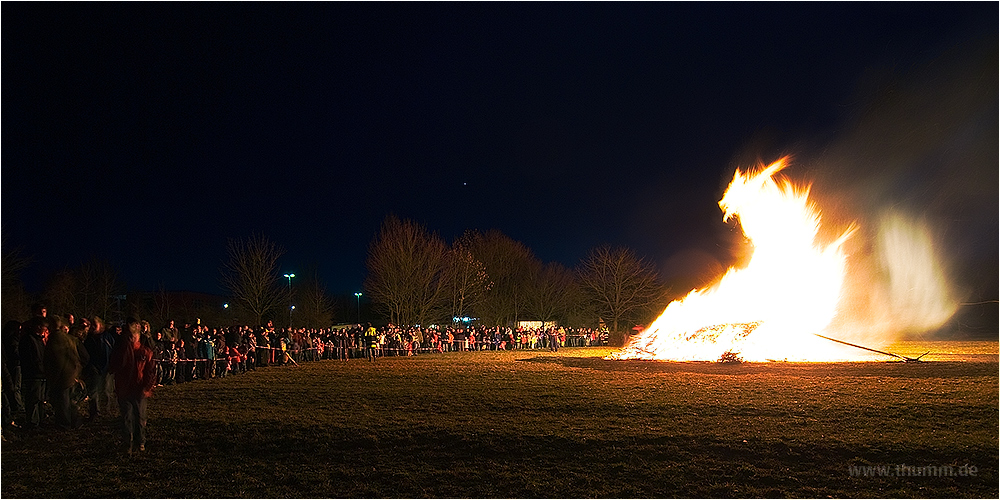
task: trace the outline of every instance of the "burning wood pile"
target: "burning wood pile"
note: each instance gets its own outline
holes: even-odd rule
[[[785,158],[754,172],[744,173],[738,170],[719,204],[726,221],[737,220],[746,238],[752,245],[752,253],[745,267],[731,268],[710,287],[695,290],[669,304],[661,316],[609,358],[687,361],[819,361],[871,359],[870,355],[858,349],[900,358],[905,357],[830,338],[827,330],[835,316],[844,293],[847,255],[842,246],[857,230],[855,223],[841,231],[834,241],[823,242],[819,237],[820,211],[809,199],[810,186],[798,187],[778,175],[786,166]]]

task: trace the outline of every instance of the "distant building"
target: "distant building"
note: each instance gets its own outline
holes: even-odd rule
[[[559,326],[557,321],[526,320],[527,321],[518,321],[518,328],[529,329],[542,329],[551,327],[555,327]]]

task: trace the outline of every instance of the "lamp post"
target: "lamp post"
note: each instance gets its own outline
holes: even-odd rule
[[[282,275],[288,279],[289,305],[290,303],[289,312],[289,329],[292,325],[292,310],[295,308],[292,304],[291,283],[291,279],[296,276],[292,273]]]
[[[355,292],[354,295],[356,296],[357,300],[357,316],[358,324],[360,324],[360,298],[363,294],[360,292]]]

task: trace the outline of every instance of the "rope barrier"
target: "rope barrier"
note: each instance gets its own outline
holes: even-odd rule
[[[346,350],[354,352],[365,351],[367,347],[355,345],[343,347],[326,345],[322,348],[317,347],[293,349],[265,346],[257,346],[254,350],[241,353],[237,356],[221,355],[213,359],[205,358],[187,358],[167,359],[153,358],[157,363],[168,363],[220,361],[247,361],[238,358],[248,358],[251,353],[256,359],[258,351],[268,351],[269,362],[275,362],[274,353],[283,352],[290,355],[313,351],[317,354],[333,352],[340,350]],[[450,343],[446,341],[440,341],[441,346],[421,347],[378,347],[377,351],[398,353],[407,352],[423,353],[434,352],[450,352],[496,350],[511,350],[501,347],[502,342],[498,344],[491,342],[476,342],[472,344],[466,345],[464,349],[461,340]],[[585,340],[587,336],[568,335],[566,346],[570,346],[570,336],[575,340]],[[520,347],[522,344],[516,343],[517,347],[512,350],[533,350],[527,347]],[[536,350],[541,348],[536,346]]]

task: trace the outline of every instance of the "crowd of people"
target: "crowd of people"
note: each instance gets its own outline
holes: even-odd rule
[[[130,317],[121,324],[107,329],[100,318],[76,318],[71,313],[64,316],[49,315],[45,306],[35,305],[32,309],[32,318],[25,322],[10,321],[3,325],[2,379],[3,440],[13,439],[15,428],[31,433],[40,428],[50,413],[55,426],[62,429],[78,428],[85,423],[78,408],[85,400],[88,405],[87,420],[93,421],[103,415],[110,415],[116,402],[122,442],[129,452],[145,450],[146,399],[150,397],[157,382],[158,362],[149,343],[142,341],[142,322]]]
[[[34,305],[31,319],[23,323],[10,321],[3,326],[3,439],[12,439],[16,430],[34,432],[50,414],[54,425],[63,429],[77,428],[97,419],[109,417],[117,410],[123,445],[131,452],[145,449],[145,402],[156,387],[240,374],[261,367],[329,359],[342,360],[365,358],[372,362],[383,356],[409,356],[435,352],[531,349],[557,350],[563,346],[606,345],[606,335],[594,329],[489,327],[461,325],[422,327],[356,325],[326,329],[277,328],[270,322],[258,329],[247,326],[209,327],[198,322],[178,327],[173,320],[156,330],[147,322],[128,317],[122,324],[106,324],[100,317],[50,316],[44,306]]]

